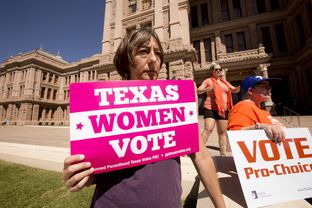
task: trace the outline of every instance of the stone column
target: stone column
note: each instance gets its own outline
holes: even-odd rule
[[[62,101],[64,101],[64,93],[65,79],[64,77],[59,77],[59,89],[58,96],[57,100]]]
[[[194,80],[193,65],[190,61],[186,61],[184,64],[184,79],[189,80]]]
[[[115,20],[115,24],[114,39],[114,48],[113,52],[117,51],[117,49],[119,46],[121,42],[123,34],[122,33],[122,29],[123,5],[124,5],[123,2],[124,1],[118,0],[116,2]]]
[[[32,117],[32,124],[37,125],[38,125],[39,117],[39,106],[40,105],[36,104],[34,106],[33,104]]]
[[[19,84],[19,83],[21,79],[22,72],[20,71],[15,71],[14,73],[15,75],[13,81],[12,97],[16,98],[20,98],[20,89],[21,91]]]
[[[0,122],[2,122],[4,119],[5,110],[3,106],[1,104],[0,107]],[[0,123],[0,124],[1,124],[2,123]]]
[[[179,17],[180,15],[180,28],[181,36],[183,44],[184,45],[190,45],[190,32],[189,34],[190,29],[188,15],[188,3],[186,0],[184,6],[180,8],[179,13],[180,11]]]
[[[67,115],[67,108],[63,108],[65,109],[61,109],[63,110],[62,113],[62,120],[63,122],[66,121]]]
[[[70,75],[70,82],[68,83],[75,83],[75,75]]]
[[[257,69],[258,73],[255,74],[259,74],[260,72],[260,75],[266,78],[268,78],[268,68],[270,65],[270,63],[266,63],[264,64],[260,64]]]
[[[2,121],[6,119],[7,118],[7,114],[8,106],[2,106],[2,115],[1,119]]]
[[[18,120],[18,112],[19,114],[18,110],[19,110],[17,105],[15,104],[13,104],[13,112],[12,110],[13,114],[13,118],[12,121],[15,122]]]
[[[66,118],[65,116],[66,120],[66,125],[69,125],[69,115],[70,109],[69,111],[69,106],[68,104],[65,114]]]
[[[62,117],[62,111],[63,113],[61,106],[58,106],[56,111],[55,114],[56,114],[54,120],[55,121],[55,125],[61,125]]]
[[[32,119],[33,104],[29,103],[27,103],[26,106],[26,119],[27,123],[30,123]]]
[[[265,101],[263,105],[266,111],[270,112],[272,115],[276,115],[275,106],[275,105],[272,100],[271,98],[267,101]],[[258,73],[257,74],[261,73],[260,74],[260,75],[266,78],[268,78],[268,67],[271,65],[268,63],[264,63],[266,64],[260,64],[257,69]]]
[[[9,95],[8,96],[9,91],[8,93],[8,88],[6,87],[9,82],[10,78],[10,73],[6,73],[5,77],[4,88],[3,94],[2,98],[6,100]]]
[[[137,0],[137,11],[135,12],[139,12],[143,11],[143,9],[142,0]]]
[[[184,68],[184,63],[182,59],[174,61],[173,61],[169,63],[169,71],[171,72],[175,71],[176,77],[176,79],[183,79],[181,80],[185,79]]]
[[[112,0],[106,0],[105,7],[104,27],[103,30],[102,48],[102,54],[105,55],[110,54],[111,50],[110,46],[111,36],[111,27],[110,27],[112,16]]]
[[[205,55],[205,51],[203,39],[198,40],[200,41],[200,50],[199,48],[200,52],[201,66],[206,65],[207,60],[206,59]]]
[[[215,37],[216,51],[216,57],[217,61],[219,59],[219,55],[223,54],[222,49],[222,45],[220,35],[220,31],[215,31],[214,33]]]
[[[37,69],[35,72],[35,81],[36,81],[34,85],[34,99],[39,99],[40,97],[40,89],[41,81],[42,71]]]
[[[46,109],[45,107],[42,111],[40,120],[44,122],[46,121]]]
[[[159,38],[161,43],[165,42],[164,41],[164,30],[163,15],[163,11],[162,6],[163,8],[162,2],[164,1],[160,0],[155,0],[154,5],[155,3],[154,14],[154,29],[157,34]]]
[[[0,87],[1,85],[0,90],[0,100],[3,96],[3,90],[2,90],[5,86],[5,75],[1,75],[0,78]],[[1,116],[0,118],[1,120]]]
[[[169,11],[170,17],[169,16],[170,21],[171,22],[169,22],[171,34],[170,35],[171,39],[175,39],[179,38],[180,30],[179,14],[178,1],[176,0],[169,0],[169,7],[170,13]]]
[[[94,72],[94,80],[97,80],[97,70],[92,71]]]
[[[27,71],[25,83],[25,89],[24,93],[27,98],[33,98],[34,83],[35,75],[35,70],[32,66],[31,68],[28,68]]]
[[[44,88],[42,89],[44,89],[43,98],[41,99],[46,100],[47,98],[47,89],[49,88],[46,87]]]
[[[181,32],[180,27],[179,14],[178,1],[176,0],[169,0],[169,12],[170,18],[169,16],[170,23],[169,21],[170,33],[169,46],[172,50],[173,49],[181,48],[182,44]]]
[[[50,107],[47,114],[47,120],[49,121],[53,120],[51,119],[52,117],[52,110]]]
[[[211,48],[212,58],[212,62],[216,60],[217,59],[216,50],[216,44],[214,39],[211,39]]]

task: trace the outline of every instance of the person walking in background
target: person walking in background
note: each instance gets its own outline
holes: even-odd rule
[[[120,208],[136,208],[151,207],[158,208],[162,207],[181,208],[181,197],[182,193],[181,180],[180,158],[178,157],[135,167],[94,175],[94,170],[89,162],[84,160],[84,155],[70,155],[64,161],[64,182],[70,191],[79,191],[87,185],[96,184],[91,207]],[[134,31],[123,39],[118,49],[114,58],[114,64],[121,77],[128,80],[156,80],[163,62],[164,52],[160,42],[156,33],[151,28],[141,28]],[[225,203],[221,193],[220,187],[217,178],[215,167],[213,161],[206,148],[201,145],[198,153],[190,155],[207,191],[216,207],[225,207]],[[203,144],[199,137],[199,144]]]
[[[207,95],[206,99],[204,103],[204,113],[203,111],[204,119],[204,129],[203,133],[204,143],[205,145],[214,128],[217,124],[217,130],[219,139],[220,153],[221,156],[226,156],[227,138],[226,129],[227,131],[227,126],[228,114],[232,107],[233,106],[231,93],[237,93],[240,91],[240,87],[235,87],[221,77],[224,73],[220,65],[213,62],[209,69],[211,72],[211,77],[203,81],[201,85],[197,88],[197,93],[200,94],[206,93]]]
[[[241,91],[243,98],[243,100],[237,103],[233,108],[230,113],[229,117],[228,130],[244,130],[263,129],[268,137],[268,138],[278,142],[282,141],[285,137],[284,130],[282,129],[286,127],[276,119],[274,119],[270,113],[265,110],[261,109],[261,103],[266,101],[271,100],[271,88],[270,84],[276,83],[280,81],[280,79],[274,78],[265,78],[261,76],[249,76],[242,81],[241,86]]]

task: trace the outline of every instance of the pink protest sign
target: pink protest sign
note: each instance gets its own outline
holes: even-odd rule
[[[71,154],[85,154],[85,161],[90,161],[92,165],[95,169],[95,173],[106,172],[154,162],[192,153],[198,151],[198,129],[197,106],[194,90],[194,83],[190,80],[171,80],[169,81],[115,81],[74,83],[70,85],[70,138]]]

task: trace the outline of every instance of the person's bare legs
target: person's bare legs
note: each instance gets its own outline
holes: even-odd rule
[[[215,120],[212,118],[205,118],[204,121],[204,129],[202,134],[204,143],[205,146],[208,140],[208,138],[211,134],[215,125]]]
[[[227,138],[227,131],[226,133],[227,129],[228,121],[226,120],[218,120],[216,121],[217,125],[217,129],[219,138],[220,154],[222,156],[226,156]]]

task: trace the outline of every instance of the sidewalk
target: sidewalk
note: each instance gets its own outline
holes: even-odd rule
[[[0,159],[8,161],[27,165],[38,168],[57,171],[62,171],[64,158],[69,154],[69,127],[52,127],[30,126],[0,126]],[[246,207],[243,197],[243,195],[235,169],[233,158],[229,157],[219,157],[216,128],[206,144],[210,153],[214,158],[218,172],[220,184],[227,206],[231,208],[242,207]],[[189,157],[181,157],[182,182],[183,194],[182,196],[189,208],[196,208],[213,207],[212,203],[197,176],[197,173]],[[312,207],[306,201],[300,200],[289,203],[272,206],[272,208],[285,207]],[[203,118],[199,117],[200,128],[203,129]]]

